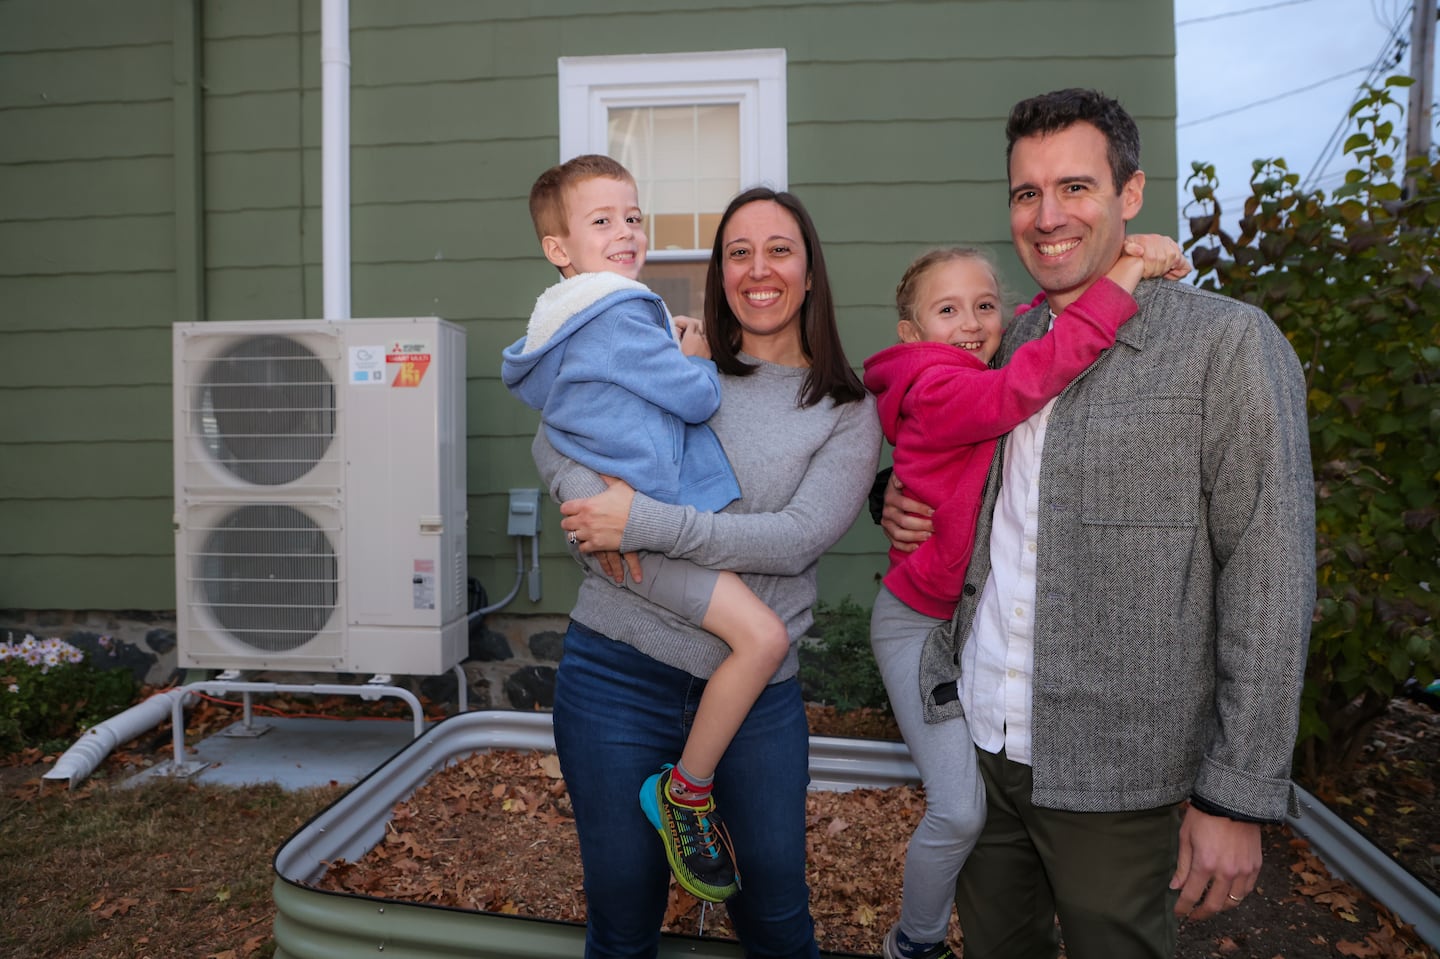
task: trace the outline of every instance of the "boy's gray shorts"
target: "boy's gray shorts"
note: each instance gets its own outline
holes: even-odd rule
[[[681,616],[689,622],[700,627],[707,612],[721,571],[699,566],[687,560],[675,559],[660,553],[644,552],[639,554],[643,582],[635,583],[627,571],[623,584],[618,584],[604,572],[599,563],[594,557],[579,552],[576,546],[570,545],[572,552],[582,565],[615,587],[627,589],[648,600]]]

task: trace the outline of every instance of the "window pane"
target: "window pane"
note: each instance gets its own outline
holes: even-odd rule
[[[715,224],[728,201],[739,190],[740,148],[738,103],[611,108],[608,113],[608,152],[626,166],[637,178],[642,209],[646,212],[651,250],[709,250],[713,240]]]
[[[673,314],[681,314],[699,318],[703,316],[705,275],[708,265],[708,259],[697,261],[648,261],[639,277],[640,281],[663,299]],[[715,229],[713,220],[709,229]]]

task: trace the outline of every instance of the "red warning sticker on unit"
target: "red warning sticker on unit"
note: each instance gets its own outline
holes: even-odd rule
[[[419,387],[432,360],[428,342],[392,342],[387,348],[386,357],[387,378],[393,387]]]

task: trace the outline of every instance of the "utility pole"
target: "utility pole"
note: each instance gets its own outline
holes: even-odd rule
[[[1407,136],[1407,160],[1418,157],[1428,158],[1431,149],[1432,105],[1434,94],[1433,84],[1437,13],[1436,0],[1414,0],[1410,60],[1411,72],[1414,82],[1410,89]]]

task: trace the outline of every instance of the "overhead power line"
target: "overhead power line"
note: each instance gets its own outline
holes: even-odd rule
[[[1350,124],[1351,118],[1348,104],[1311,168],[1301,182],[1302,190],[1307,191],[1315,186],[1317,179],[1326,169],[1341,145],[1341,137]],[[1400,39],[1407,17],[1407,10],[1397,14],[1377,55],[1360,86],[1362,88],[1373,84],[1390,65],[1392,47]]]
[[[1307,85],[1254,101],[1223,111],[1203,117],[1176,124],[1178,128],[1189,127],[1224,117],[1299,94],[1355,74],[1370,72],[1371,67],[1358,67],[1326,78]]]
[[[1176,28],[1194,24],[1230,18],[1314,1],[1312,0],[1280,0],[1282,1],[1244,9],[1194,18],[1176,22]]]

